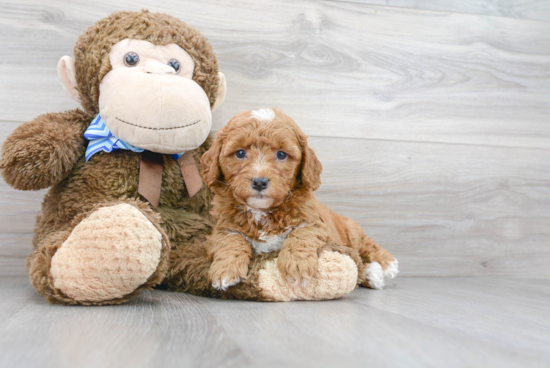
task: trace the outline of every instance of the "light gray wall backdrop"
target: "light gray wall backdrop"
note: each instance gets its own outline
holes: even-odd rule
[[[61,55],[70,55],[78,36],[92,23],[116,10],[146,9],[174,14],[202,31],[211,40],[228,81],[229,95],[223,107],[214,113],[216,131],[239,111],[268,106],[279,106],[292,116],[305,131],[324,165],[323,182],[317,196],[334,210],[359,221],[366,231],[400,259],[403,276],[504,275],[539,278],[550,278],[550,1],[538,0],[430,0],[367,0],[345,1],[280,0],[196,1],[154,0],[36,1],[10,0],[0,2],[0,143],[17,126],[39,114],[75,108],[76,104],[64,92],[57,77],[56,64]],[[24,259],[30,251],[34,219],[45,191],[19,193],[1,182],[0,187],[0,275],[25,274]]]

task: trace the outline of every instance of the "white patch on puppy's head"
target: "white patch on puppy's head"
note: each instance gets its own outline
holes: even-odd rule
[[[252,110],[251,113],[251,117],[255,118],[265,123],[269,123],[275,116],[273,109],[269,108],[262,108],[264,109]]]

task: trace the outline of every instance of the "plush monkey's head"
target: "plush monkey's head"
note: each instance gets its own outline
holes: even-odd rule
[[[211,45],[201,33],[175,17],[159,13],[123,11],[115,13],[99,21],[80,36],[74,49],[75,59],[65,55],[58,63],[58,72],[65,89],[77,100],[90,115],[100,114],[106,125],[116,137],[137,147],[160,153],[171,154],[195,149],[203,143],[211,128],[212,120],[211,111],[223,102],[226,89],[225,77],[218,70],[218,64]]]

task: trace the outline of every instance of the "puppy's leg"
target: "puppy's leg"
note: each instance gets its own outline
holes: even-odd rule
[[[283,243],[278,259],[277,264],[278,269],[283,279],[286,279],[289,283],[306,285],[313,278],[317,275],[318,267],[318,250],[329,242],[329,232],[320,225],[312,225],[297,229],[292,232]]]
[[[213,287],[219,290],[225,290],[229,287],[237,284],[247,277],[250,260],[252,256],[252,250],[250,245],[242,235],[238,234],[224,234],[216,231],[215,229],[213,234],[208,240],[207,249],[207,253],[212,262],[209,270],[208,277]]]
[[[365,265],[365,270],[364,274],[360,276],[361,285],[367,287],[375,289],[382,289],[385,284],[385,279],[393,279],[399,272],[397,259],[364,233],[363,229],[354,221],[339,215],[338,221],[343,225],[347,239],[343,239],[347,244],[358,251]]]

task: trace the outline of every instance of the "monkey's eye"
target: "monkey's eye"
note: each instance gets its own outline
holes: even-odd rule
[[[172,67],[175,70],[176,74],[180,71],[180,65],[177,59],[171,59],[168,61],[168,65]]]
[[[246,151],[242,149],[237,151],[236,150],[235,156],[239,159],[244,159],[246,156]]]
[[[285,152],[281,151],[278,151],[276,155],[277,157],[277,159],[281,160],[285,160],[288,156]]]
[[[126,66],[131,67],[132,67],[136,66],[139,62],[139,56],[137,53],[133,52],[129,52],[127,53],[126,53],[123,60]]]

